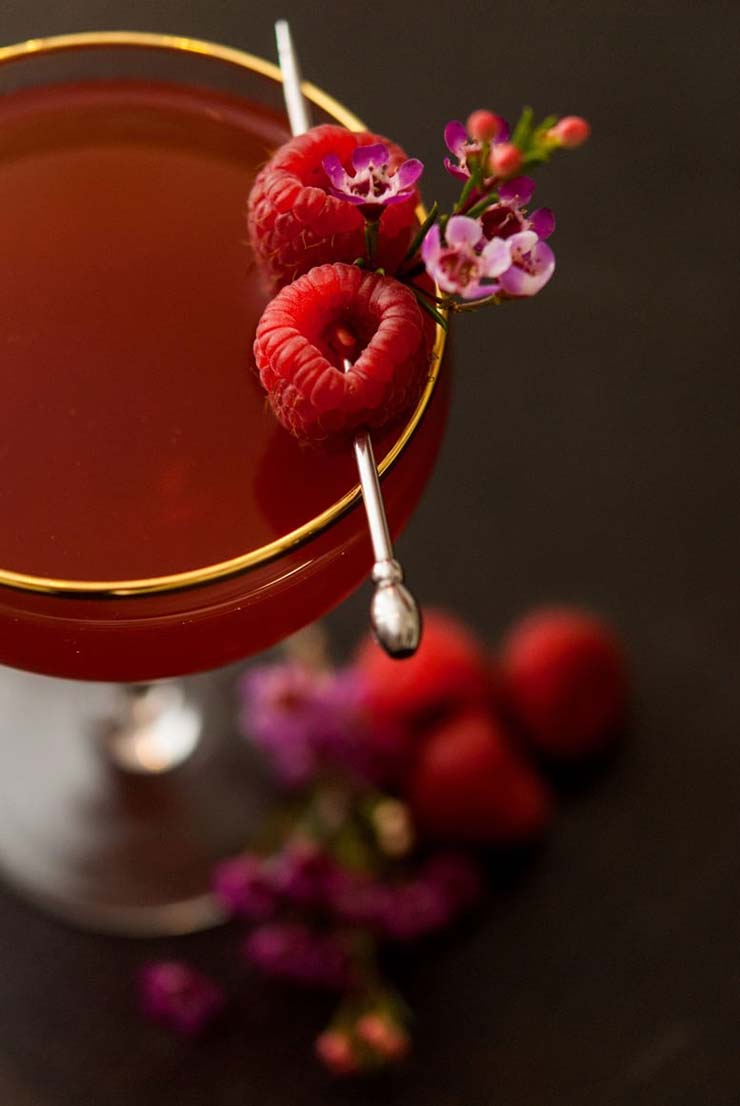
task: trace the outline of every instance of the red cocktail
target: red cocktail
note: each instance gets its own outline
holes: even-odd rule
[[[202,84],[135,78],[10,82],[46,56],[6,56],[5,83],[20,83],[0,99],[0,255],[3,402],[0,417],[4,477],[0,489],[0,661],[30,670],[75,678],[137,680],[201,670],[259,651],[324,613],[366,577],[371,561],[352,454],[306,452],[277,426],[252,371],[251,342],[264,299],[245,236],[245,200],[256,169],[287,136],[284,116],[269,103],[278,85],[270,66],[228,51],[227,67],[250,78],[249,98]],[[432,382],[409,424],[385,434],[376,451],[391,470],[384,487],[391,524],[396,530],[408,516],[429,474],[442,430],[445,403]],[[130,35],[116,50],[97,35],[84,57],[115,54],[117,70],[126,69],[126,54],[175,53],[165,40]],[[322,98],[316,116],[359,126],[344,110]]]
[[[277,424],[254,377],[250,346],[264,299],[246,240],[245,203],[256,169],[287,136],[278,68],[228,48],[161,36],[117,34],[68,36],[0,50],[0,339],[2,343],[0,593],[0,663],[56,677],[126,682],[194,672],[253,654],[327,612],[366,576],[372,559],[352,454],[303,451]],[[111,690],[0,669],[0,863],[16,882],[60,914],[107,929],[152,933],[194,929],[216,917],[206,887],[211,863],[244,843],[250,771],[228,743],[218,755],[197,745],[201,717],[174,691],[156,687],[128,705],[126,720],[105,737]],[[375,443],[392,530],[405,522],[430,474],[446,414],[446,374],[437,382],[443,344],[440,331],[430,380],[414,414]],[[315,120],[362,124],[316,88],[310,93]],[[218,714],[229,715],[217,701],[207,734],[215,740]],[[93,728],[103,736],[104,757],[89,739]],[[154,777],[137,783],[121,766]]]

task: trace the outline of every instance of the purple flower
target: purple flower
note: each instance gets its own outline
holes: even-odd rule
[[[507,242],[497,236],[487,241],[484,236],[480,220],[461,215],[454,215],[448,220],[445,230],[445,240],[443,244],[439,226],[435,224],[428,232],[423,241],[421,252],[426,269],[444,292],[458,295],[467,300],[484,297],[495,291],[493,281],[511,266],[510,248]]]
[[[510,248],[512,266],[501,274],[494,290],[512,297],[523,297],[535,295],[548,281],[554,272],[555,260],[553,252],[544,240],[551,235],[555,227],[555,219],[551,209],[541,208],[528,215],[525,208],[533,196],[535,185],[531,178],[519,177],[502,184],[499,189],[499,201],[487,209],[481,217],[481,224],[485,238],[490,240],[503,239]]]
[[[316,755],[311,741],[317,724],[317,685],[322,677],[298,664],[287,663],[257,667],[249,670],[241,682],[241,691],[243,699],[240,720],[243,732],[256,746],[268,754],[281,780],[289,786],[304,784],[316,771]]]
[[[424,865],[422,871],[422,878],[440,891],[446,903],[451,916],[459,914],[470,908],[480,896],[483,884],[482,874],[478,865],[464,853],[440,852],[429,858]]]
[[[437,882],[419,877],[389,888],[390,892],[383,918],[383,931],[386,936],[395,940],[412,940],[429,934],[443,928],[450,922],[453,913],[444,890]]]
[[[281,664],[251,669],[241,683],[242,697],[241,724],[244,734],[257,746],[267,753],[280,779],[288,786],[302,786],[317,775],[324,766],[340,766],[359,778],[376,780],[380,773],[383,742],[376,740],[379,723],[372,720],[368,711],[366,684],[360,674],[350,668],[333,673],[314,672],[296,664]]]
[[[326,904],[339,920],[351,926],[367,927],[376,931],[384,928],[386,914],[390,908],[391,891],[388,885],[375,879],[370,875],[337,866],[329,876],[326,886]]]
[[[264,921],[273,915],[277,904],[277,895],[273,880],[262,858],[251,854],[244,854],[224,861],[217,865],[213,873],[212,886],[214,893],[232,913],[253,921]]]
[[[534,231],[524,231],[510,237],[507,241],[511,251],[512,266],[502,274],[499,279],[501,290],[510,297],[528,297],[536,294],[550,280],[555,268],[555,258],[553,252],[547,243],[541,240]]]
[[[272,876],[277,893],[292,904],[307,907],[322,906],[326,901],[327,884],[336,865],[329,855],[317,845],[309,841],[299,841],[290,844],[278,855],[274,858]]]
[[[139,974],[139,992],[142,1009],[147,1016],[162,1023],[186,1036],[196,1036],[223,1010],[225,999],[222,989],[213,981],[196,969],[183,962],[173,961],[153,963],[145,966]]]
[[[337,938],[330,934],[316,933],[298,923],[273,923],[258,928],[248,936],[243,946],[243,955],[266,974],[301,985],[323,987],[334,990],[344,989],[351,981],[350,963],[346,950]]]
[[[449,173],[459,179],[466,181],[472,176],[468,160],[481,154],[483,144],[479,141],[470,138],[464,125],[460,121],[454,120],[447,123],[444,132],[444,139],[448,149],[457,160],[457,165],[449,158],[445,158],[444,165]],[[502,120],[502,126],[494,142],[490,143],[491,147],[499,143],[508,141],[510,133],[508,125]]]
[[[499,189],[499,201],[488,208],[482,216],[481,221],[486,238],[500,237],[506,239],[519,232],[532,229],[540,239],[547,239],[555,230],[555,219],[551,210],[547,208],[538,209],[528,216],[525,210],[533,195],[536,183],[529,177],[518,177],[502,184]]]
[[[407,159],[395,171],[391,170],[389,149],[383,142],[370,145],[357,147],[351,156],[352,172],[347,172],[336,154],[329,154],[322,160],[322,166],[329,180],[331,193],[338,198],[359,207],[366,218],[378,218],[385,206],[406,200],[413,195],[416,183],[423,172],[423,163],[416,159]]]

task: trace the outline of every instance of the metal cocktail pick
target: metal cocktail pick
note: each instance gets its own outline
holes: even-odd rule
[[[375,458],[369,432],[361,431],[355,435],[353,445],[367,518],[374,559],[372,577],[375,587],[370,609],[371,624],[377,640],[390,656],[398,658],[410,655],[417,649],[421,634],[421,617],[417,603],[403,584],[403,569],[395,558],[386,516]],[[301,76],[289,26],[285,19],[275,23],[275,29],[280,67],[282,72],[284,96],[291,130],[294,136],[304,133],[310,126],[307,107],[301,88]],[[352,362],[344,358],[343,366],[345,373],[352,370]]]

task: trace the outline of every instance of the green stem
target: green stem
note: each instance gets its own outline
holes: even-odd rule
[[[466,213],[469,217],[476,218],[484,213],[487,208],[498,201],[498,196],[494,193],[485,197],[479,201]]]
[[[493,294],[484,298],[464,303],[454,302],[450,302],[446,305],[455,313],[474,311],[481,307],[488,305],[498,305],[502,302],[497,295]]]
[[[449,307],[451,301],[447,298],[439,297],[433,293],[411,281],[408,285],[415,295],[423,295],[428,300],[445,307]]]
[[[422,242],[428,231],[436,219],[439,210],[438,203],[435,201],[426,218],[421,225],[401,263],[402,266],[412,259],[416,254]]]
[[[418,289],[415,292],[418,305],[447,333],[448,323],[446,317],[424,298]]]
[[[472,175],[466,182],[456,203],[453,209],[453,214],[457,214],[461,212],[475,186],[475,181]]]
[[[364,231],[368,268],[374,268],[378,242],[379,230],[379,222],[375,220],[370,221],[366,219]]]

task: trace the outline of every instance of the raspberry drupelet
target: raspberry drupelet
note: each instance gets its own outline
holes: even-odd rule
[[[398,145],[369,132],[353,132],[337,125],[326,124],[314,128],[284,144],[259,173],[250,194],[248,208],[248,225],[251,244],[269,290],[273,293],[314,267],[335,261],[351,263],[365,252],[363,215],[357,208],[332,194],[330,180],[322,165],[322,159],[335,154],[343,166],[351,171],[351,159],[356,147],[382,143],[389,149],[391,169],[397,169],[407,158]],[[420,200],[415,188],[409,198],[387,207],[380,221],[376,263],[388,273],[394,273],[401,264],[417,226],[415,208]]]
[[[411,291],[394,279],[350,265],[337,263],[316,267],[280,292],[267,307],[259,323],[254,344],[256,366],[276,417],[286,429],[303,442],[342,444],[358,430],[386,426],[411,409],[420,395],[430,367],[434,328],[421,311]],[[353,363],[350,372],[342,370],[345,357]]]

